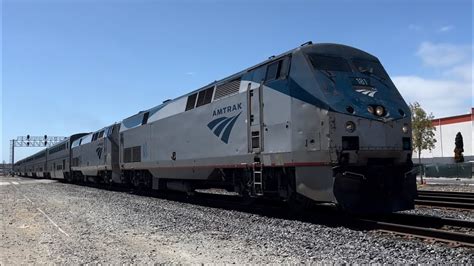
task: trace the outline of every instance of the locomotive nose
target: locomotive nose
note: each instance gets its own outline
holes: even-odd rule
[[[332,134],[338,143],[335,147],[335,153],[337,158],[334,162],[337,166],[333,169],[334,183],[334,194],[339,204],[346,210],[359,212],[372,211],[393,211],[411,208],[413,200],[414,175],[407,174],[411,169],[411,147],[410,143],[411,135],[409,124],[409,118],[385,121],[344,114],[334,113],[334,125]],[[385,110],[379,107],[378,114],[383,114]],[[373,107],[373,116],[377,115],[376,107]]]

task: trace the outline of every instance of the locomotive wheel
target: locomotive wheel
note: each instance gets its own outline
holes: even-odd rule
[[[101,173],[102,184],[105,186],[106,189],[110,189],[110,188],[112,185],[111,179],[106,171],[102,172]]]
[[[73,179],[72,176],[73,175],[69,173],[65,173],[65,181],[68,183],[72,183]]]

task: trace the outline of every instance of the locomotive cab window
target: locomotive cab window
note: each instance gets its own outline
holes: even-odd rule
[[[196,106],[197,107],[207,104],[211,102],[214,89],[214,87],[209,87],[211,88],[208,88],[199,92],[197,101]]]
[[[359,59],[353,59],[352,61],[358,72],[371,75],[372,74],[384,79],[389,79],[388,75],[381,64],[378,62],[369,60]]]
[[[193,109],[194,109],[196,101],[197,95],[197,93],[195,93],[189,96],[188,97],[185,111],[187,111]]]
[[[147,112],[143,115],[142,124],[143,125],[147,124],[148,119],[149,115],[149,112]]]
[[[315,69],[319,70],[334,71],[347,72],[351,72],[351,69],[348,63],[344,58],[338,57],[329,56],[317,54],[310,54],[309,57],[312,64]]]
[[[112,135],[114,130],[114,126],[110,126],[112,127],[107,128],[107,134],[105,135],[110,136]]]
[[[266,75],[265,82],[269,81],[286,78],[287,72],[288,72],[289,62],[289,58],[284,58],[286,59],[279,60],[268,65]]]

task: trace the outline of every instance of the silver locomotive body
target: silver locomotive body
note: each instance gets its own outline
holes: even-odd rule
[[[297,202],[306,201],[337,204],[347,211],[389,212],[413,208],[416,195],[415,176],[411,159],[411,129],[409,109],[377,58],[365,52],[348,46],[332,44],[307,44],[183,96],[127,118],[118,124],[99,131],[74,141],[69,156],[75,178],[87,181],[90,177],[99,182],[123,184],[160,190],[177,190],[191,193],[198,188],[223,188],[250,197],[265,197]],[[51,158],[48,152],[47,166]]]
[[[246,195],[277,197],[285,199],[309,199],[313,201],[337,203],[346,210],[393,211],[412,208],[416,190],[411,160],[410,110],[377,59],[364,52],[347,46],[330,44],[318,44],[301,47],[184,96],[133,116],[122,121],[120,132],[120,162],[125,178],[135,185],[151,186],[155,189],[169,189],[191,191],[196,188],[220,186]]]
[[[118,149],[118,140],[119,124],[114,124],[100,130],[86,135],[74,141],[71,147],[71,167],[74,181],[90,181],[109,184],[113,182],[117,183],[121,183],[120,172],[118,161],[119,152]]]

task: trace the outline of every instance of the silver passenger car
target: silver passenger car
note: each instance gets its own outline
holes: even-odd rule
[[[31,177],[47,177],[47,172],[46,165],[47,155],[45,150],[42,150],[29,157],[24,159],[17,163],[20,175]]]
[[[72,178],[70,166],[71,154],[70,155],[71,143],[74,142],[78,138],[82,137],[86,133],[81,133],[79,134],[75,134],[47,149],[47,169],[49,177],[53,179],[65,179],[69,180]]]

